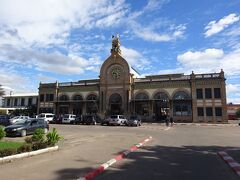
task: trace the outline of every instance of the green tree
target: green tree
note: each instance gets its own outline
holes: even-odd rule
[[[236,112],[237,119],[238,118],[240,118],[240,110],[239,108]]]

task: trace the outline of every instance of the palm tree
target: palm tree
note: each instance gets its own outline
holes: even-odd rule
[[[4,95],[5,95],[5,93],[4,88],[3,90],[1,83],[0,85],[0,97]]]

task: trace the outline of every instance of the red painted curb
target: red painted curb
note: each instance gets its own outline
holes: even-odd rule
[[[118,161],[122,160],[124,158],[130,153],[135,151],[145,144],[146,143],[152,139],[151,135],[150,137],[149,137],[140,143],[137,144],[131,147],[130,151],[128,150],[125,151],[119,154],[119,155],[105,163],[101,165],[96,169],[86,174],[85,176],[78,178],[78,180],[90,180],[94,178],[99,174],[103,172],[105,170],[110,166]]]
[[[233,170],[239,177],[240,175],[240,164],[236,161],[224,151],[219,151],[218,154]]]

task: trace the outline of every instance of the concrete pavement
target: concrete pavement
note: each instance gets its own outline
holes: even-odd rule
[[[153,140],[143,148],[131,154],[125,159],[111,167],[105,172],[95,179],[180,179],[221,179],[225,179],[232,180],[239,179],[217,154],[218,151],[233,148],[240,148],[239,140],[240,134],[239,127],[209,126],[210,127],[194,126],[175,126],[166,131],[164,130],[166,127],[162,125],[145,125],[137,128],[133,127],[87,126],[67,125],[51,125],[51,127],[56,127],[60,134],[64,136],[65,140],[59,144],[60,151],[41,155],[17,161],[0,166],[0,176],[2,180],[21,179],[27,180],[30,179],[44,179],[55,180],[76,179],[96,168],[103,163],[114,157],[121,152],[130,148],[131,146],[149,136],[153,136]]]

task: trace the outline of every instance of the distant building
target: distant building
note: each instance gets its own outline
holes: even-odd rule
[[[240,104],[228,104],[227,107],[227,115],[229,120],[237,120],[237,118],[236,113],[239,108],[240,110]]]
[[[86,80],[82,80],[75,82],[57,83],[40,83],[39,88],[39,93],[38,112],[51,112],[58,114],[72,113],[78,115],[96,113],[103,117],[112,114],[123,114],[127,116],[134,114],[140,115],[143,121],[160,121],[166,119],[166,114],[173,117],[174,121],[183,122],[219,122],[223,123],[227,122],[226,99],[225,79],[223,69],[220,73],[198,74],[194,74],[193,71],[190,75],[178,74],[154,75],[147,76],[143,78],[136,78],[134,71],[129,65],[127,61],[122,57],[120,47],[120,42],[118,37],[113,37],[112,44],[111,54],[104,62],[101,67],[99,79]]]
[[[7,95],[3,96],[3,103],[2,107],[3,110],[7,110],[8,113],[16,109],[21,109],[25,108],[29,106],[37,106],[38,104],[38,94],[36,93],[29,93],[27,94],[15,94]]]

